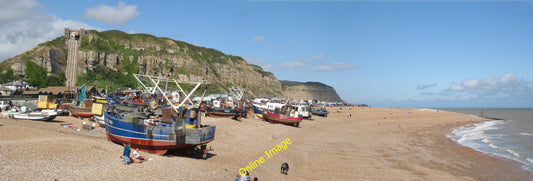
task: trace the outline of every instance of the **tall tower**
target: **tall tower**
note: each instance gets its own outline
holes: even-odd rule
[[[77,68],[79,48],[81,41],[80,42],[81,37],[85,35],[85,31],[84,29],[78,30],[71,30],[67,28],[65,28],[65,35],[66,43],[68,51],[67,56],[67,66],[65,71],[66,75],[66,86],[68,87],[72,87],[76,86],[77,78]]]

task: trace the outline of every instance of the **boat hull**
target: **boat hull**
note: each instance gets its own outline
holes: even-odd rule
[[[300,122],[302,121],[302,118],[296,118],[279,115],[264,111],[263,114],[263,120],[275,123],[279,123],[288,125],[292,125],[298,127]]]
[[[83,108],[71,107],[70,110],[70,115],[74,117],[81,117],[86,118],[91,116],[92,114],[92,108]]]
[[[312,114],[320,116],[327,117],[327,116],[329,112],[326,110],[314,110],[313,109]]]
[[[239,115],[239,113],[234,109],[219,109],[209,108],[208,106],[207,111],[207,116],[214,117],[230,117],[228,118],[238,117]]]
[[[100,116],[95,116],[95,120],[101,127],[105,127],[105,120],[104,115]]]
[[[33,120],[46,121],[50,121],[56,118],[57,116],[57,111],[43,111],[41,112],[20,113],[16,113],[12,116],[16,119],[24,119]]]
[[[158,154],[165,154],[167,151],[186,147],[193,147],[197,145],[201,145],[206,144],[214,140],[215,126],[205,126],[201,128],[183,128],[186,130],[177,130],[172,124],[163,124],[166,126],[147,125],[143,123],[138,124],[124,121],[111,115],[104,113],[106,124],[105,126],[108,139],[114,142],[121,144],[130,143],[132,147],[148,152]],[[184,136],[179,138],[180,132]]]
[[[263,116],[263,112],[264,108],[262,108],[256,105],[253,105],[253,111],[255,116],[259,118],[262,118]]]

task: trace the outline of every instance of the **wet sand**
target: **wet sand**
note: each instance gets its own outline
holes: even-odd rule
[[[489,156],[460,145],[444,136],[457,127],[486,120],[475,116],[425,109],[351,108],[329,108],[331,114],[327,117],[313,116],[312,120],[304,120],[299,128],[277,124],[271,124],[255,118],[248,118],[237,121],[225,118],[204,118],[203,123],[217,126],[215,140],[208,145],[211,149],[206,160],[177,155],[158,155],[141,152],[143,156],[152,157],[151,161],[123,166],[119,157],[123,150],[122,146],[108,141],[102,128],[90,132],[83,130],[79,131],[60,127],[64,123],[70,123],[81,129],[82,120],[71,117],[57,117],[54,122],[48,122],[0,118],[0,166],[1,180],[122,180],[130,179],[139,180],[233,180],[240,169],[248,166],[249,162],[264,156],[264,162],[251,171],[251,177],[257,177],[261,180],[465,180],[531,180],[533,173],[525,171],[515,162]],[[268,158],[265,153],[287,138],[292,142],[283,150]],[[289,163],[290,167],[288,175],[280,174],[280,165],[285,162]],[[346,113],[351,113],[352,117],[347,117]]]

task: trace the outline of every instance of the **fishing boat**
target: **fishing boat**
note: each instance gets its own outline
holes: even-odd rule
[[[55,119],[58,114],[57,110],[40,110],[42,111],[24,112],[13,113],[13,118],[18,119],[38,120],[41,121],[50,121],[54,119]]]
[[[299,127],[299,123],[302,121],[302,117],[296,112],[298,108],[294,106],[289,104],[289,101],[286,101],[284,105],[281,108],[277,107],[279,103],[277,104],[270,104],[269,106],[274,108],[272,109],[265,109],[263,112],[263,120],[274,123],[278,123],[295,126],[295,127]]]
[[[258,118],[262,118],[264,110],[273,111],[276,109],[280,109],[286,104],[284,103],[274,102],[270,102],[270,100],[268,99],[255,99],[253,105],[253,109],[254,115]]]
[[[231,94],[223,94],[211,101],[212,103],[206,106],[206,112],[207,116],[216,117],[227,117],[237,119],[239,119],[243,117],[247,117],[247,114],[251,107],[246,106],[245,95],[246,89],[234,86],[230,88]]]
[[[183,100],[178,106],[171,102],[165,92],[159,87],[159,83],[164,82],[174,82],[186,96],[185,100],[189,100],[188,102],[193,103],[189,99],[194,92],[202,86],[205,87],[202,97],[203,98],[207,89],[208,84],[205,82],[198,82],[192,91],[188,94],[184,91],[176,80],[170,79],[163,77],[157,77],[146,75],[133,75],[136,79],[148,93],[154,94],[156,89],[162,100],[154,100],[155,104],[151,105],[146,109],[151,109],[158,107],[162,107],[162,117],[157,116],[151,111],[146,111],[147,114],[138,114],[134,112],[124,111],[115,108],[118,98],[114,97],[109,97],[109,104],[107,109],[104,113],[106,134],[109,140],[121,144],[129,142],[131,147],[144,151],[157,154],[166,154],[168,151],[178,149],[189,149],[195,157],[207,159],[207,144],[214,140],[216,127],[212,125],[205,125],[201,124],[201,117],[198,112],[201,102],[193,105],[185,105]],[[149,97],[153,100],[157,97]],[[153,87],[146,87],[150,85]]]
[[[107,100],[105,97],[95,96],[94,97],[95,101],[92,105],[91,113],[94,117],[94,121],[98,123],[101,127],[105,126],[105,119],[103,114],[104,112],[107,108]]]
[[[266,111],[266,109],[263,113],[263,120],[274,123],[278,123],[295,126],[295,127],[299,127],[299,123],[303,120],[302,119],[301,117],[291,117],[280,114],[275,114],[277,113]]]
[[[91,116],[92,114],[92,107],[70,107],[70,115],[74,117],[79,117],[86,118]]]
[[[312,113],[310,113],[310,109],[308,105],[302,104],[294,106],[299,117],[302,117],[304,119],[310,120],[312,116]]]
[[[311,109],[311,113],[315,115],[326,117],[329,113],[329,112],[325,107],[325,105],[321,106],[316,106]]]
[[[263,116],[263,110],[267,107],[261,106],[263,105],[253,104],[252,109],[253,107],[253,112],[255,116],[255,117],[260,118],[264,117]]]
[[[206,107],[206,110],[207,116],[214,117],[224,117],[235,118],[239,117],[240,114],[238,109],[237,108],[229,107],[231,106],[214,107],[208,106],[210,107]]]
[[[329,113],[330,112],[325,109],[315,109],[311,111],[312,113],[312,114],[320,116],[327,117],[327,116]]]
[[[95,120],[95,122],[99,124],[101,127],[105,127],[105,117],[103,114],[100,116],[94,116]]]

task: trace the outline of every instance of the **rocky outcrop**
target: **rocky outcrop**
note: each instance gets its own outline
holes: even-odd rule
[[[26,68],[24,64],[24,60],[29,60],[42,67],[47,70],[48,74],[56,74],[65,71],[66,59],[66,52],[60,48],[58,48],[51,46],[38,46],[23,53],[17,56],[2,62],[2,67],[7,67],[11,68],[14,72],[14,76],[25,76],[24,69]]]
[[[343,102],[339,96],[336,92],[333,87],[317,82],[308,82],[304,83],[291,81],[280,81],[282,85],[283,93],[284,97],[290,97],[294,100],[316,100],[332,102]]]

